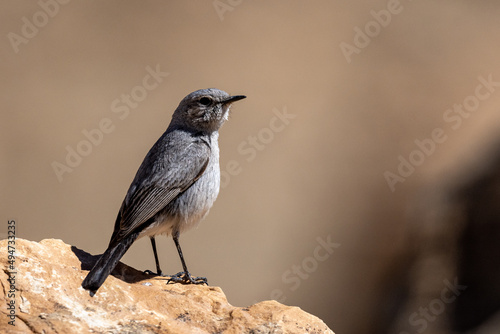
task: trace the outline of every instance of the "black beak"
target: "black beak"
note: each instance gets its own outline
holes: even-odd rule
[[[243,99],[247,97],[243,95],[234,95],[236,96],[231,96],[224,101],[223,103],[226,104],[235,102]]]

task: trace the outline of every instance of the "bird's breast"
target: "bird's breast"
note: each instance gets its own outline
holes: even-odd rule
[[[151,227],[144,231],[144,235],[150,235],[165,234],[169,235],[176,231],[182,232],[196,226],[206,216],[213,205],[219,193],[220,181],[220,172],[218,154],[218,150],[214,153],[212,149],[212,156],[206,169],[202,176],[197,180],[186,190],[171,202],[162,210],[156,216],[156,221]]]

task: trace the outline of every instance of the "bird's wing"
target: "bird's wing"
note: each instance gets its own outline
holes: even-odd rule
[[[116,221],[114,231],[111,242],[118,241],[135,230],[161,210],[180,194],[190,187],[193,183],[201,177],[208,165],[211,150],[209,144],[201,140],[186,146],[181,154],[167,155],[161,164],[154,164],[146,158],[137,175],[123,203]]]

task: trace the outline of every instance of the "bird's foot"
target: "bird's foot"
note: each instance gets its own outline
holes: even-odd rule
[[[144,273],[143,274],[147,275],[162,276],[163,276],[162,272],[161,271],[157,273],[154,272],[150,270],[146,270],[142,272]]]
[[[208,285],[207,280],[205,277],[194,277],[188,272],[180,272],[176,274],[171,276],[170,277],[167,281],[167,285],[171,282],[175,283],[188,284],[204,284]]]

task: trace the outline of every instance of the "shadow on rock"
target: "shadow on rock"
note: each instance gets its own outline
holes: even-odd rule
[[[119,262],[116,266],[111,273],[111,275],[125,282],[130,283],[134,283],[149,279],[155,276],[146,274],[127,265]],[[71,250],[77,257],[81,263],[81,270],[91,270],[102,254],[96,255],[92,255],[74,246],[71,246]]]

